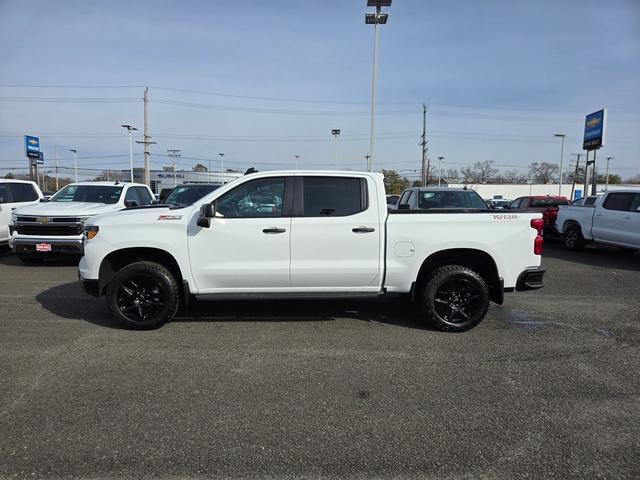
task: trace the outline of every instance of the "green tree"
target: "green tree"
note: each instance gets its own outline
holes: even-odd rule
[[[609,184],[619,184],[623,183],[622,179],[619,175],[610,173],[609,176]],[[606,183],[606,175],[600,173],[597,177],[597,182],[602,184]]]
[[[408,179],[400,176],[395,170],[384,170],[383,168],[382,172],[384,177],[384,183],[387,194],[397,194],[401,193],[404,189],[408,188],[410,183]]]

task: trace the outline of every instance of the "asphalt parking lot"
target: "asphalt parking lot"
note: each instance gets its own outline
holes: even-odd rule
[[[414,320],[412,308],[399,299],[313,302],[199,303],[186,315],[154,332],[120,330],[111,320],[105,304],[81,293],[74,264],[66,262],[34,267],[22,266],[12,254],[0,258],[0,478],[149,478],[265,477],[356,478],[639,478],[640,469],[640,255],[626,256],[611,248],[590,248],[580,253],[567,252],[549,241],[545,248],[546,287],[539,291],[508,295],[504,306],[492,306],[488,317],[476,329],[460,335],[435,332]]]

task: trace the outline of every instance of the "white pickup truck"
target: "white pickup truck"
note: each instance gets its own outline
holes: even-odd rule
[[[541,254],[543,221],[539,213],[498,213],[488,210],[465,209],[417,211],[403,210],[388,212],[382,175],[377,173],[310,171],[280,171],[248,174],[214,191],[188,207],[153,206],[93,217],[86,221],[84,255],[79,264],[79,276],[85,291],[96,296],[104,295],[115,318],[128,327],[142,329],[156,328],[173,318],[181,302],[186,303],[191,299],[244,299],[251,298],[376,296],[386,293],[402,293],[417,299],[424,318],[443,331],[465,331],[482,321],[491,301],[502,304],[504,291],[542,288]]]
[[[640,189],[610,191],[597,198],[593,207],[585,206],[561,206],[556,219],[556,227],[563,239],[563,245],[570,250],[580,250],[584,248],[586,243],[590,241],[615,246],[626,252],[631,252],[640,249]]]
[[[149,205],[154,197],[148,186],[140,184],[111,182],[80,182],[67,185],[45,202],[14,209],[11,215],[9,244],[16,253],[19,259],[25,263],[36,263],[55,255],[82,255],[82,231],[84,222],[92,216],[102,213],[116,211],[135,206]]]

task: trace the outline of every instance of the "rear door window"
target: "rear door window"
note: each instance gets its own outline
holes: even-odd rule
[[[608,210],[627,211],[631,211],[631,206],[633,202],[635,197],[635,193],[611,193],[606,199],[602,207]]]
[[[362,178],[340,177],[310,177],[303,177],[303,216],[308,217],[337,216],[347,216],[356,214],[367,209],[366,181]]]

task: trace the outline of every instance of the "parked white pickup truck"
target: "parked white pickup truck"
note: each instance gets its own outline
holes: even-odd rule
[[[542,288],[541,250],[543,221],[539,213],[497,213],[493,211],[469,209],[388,212],[382,175],[376,173],[297,171],[281,171],[249,174],[217,189],[187,208],[155,206],[93,217],[86,222],[84,255],[79,264],[79,275],[85,291],[97,296],[105,294],[112,313],[123,325],[140,329],[156,328],[173,318],[181,300],[186,304],[193,296],[200,299],[373,296],[388,293],[407,293],[418,301],[425,319],[444,331],[465,331],[482,321],[491,301],[502,304],[504,291]]]
[[[580,250],[584,248],[586,243],[590,241],[620,247],[623,251],[628,252],[640,249],[640,190],[629,190],[609,191],[595,200],[595,207],[581,206],[561,206],[556,219],[556,226],[558,231],[563,237],[563,245],[570,250]]]
[[[54,255],[82,255],[82,231],[84,222],[93,215],[120,210],[129,207],[148,205],[152,202],[153,194],[146,185],[128,183],[100,182],[82,182],[67,185],[47,201],[13,210],[9,227],[11,233],[9,244],[23,263],[36,263]]]
[[[5,247],[8,243],[10,234],[9,229],[12,211],[17,208],[32,205],[38,204],[44,197],[40,189],[36,183],[31,181],[11,179],[0,179],[0,245]]]

